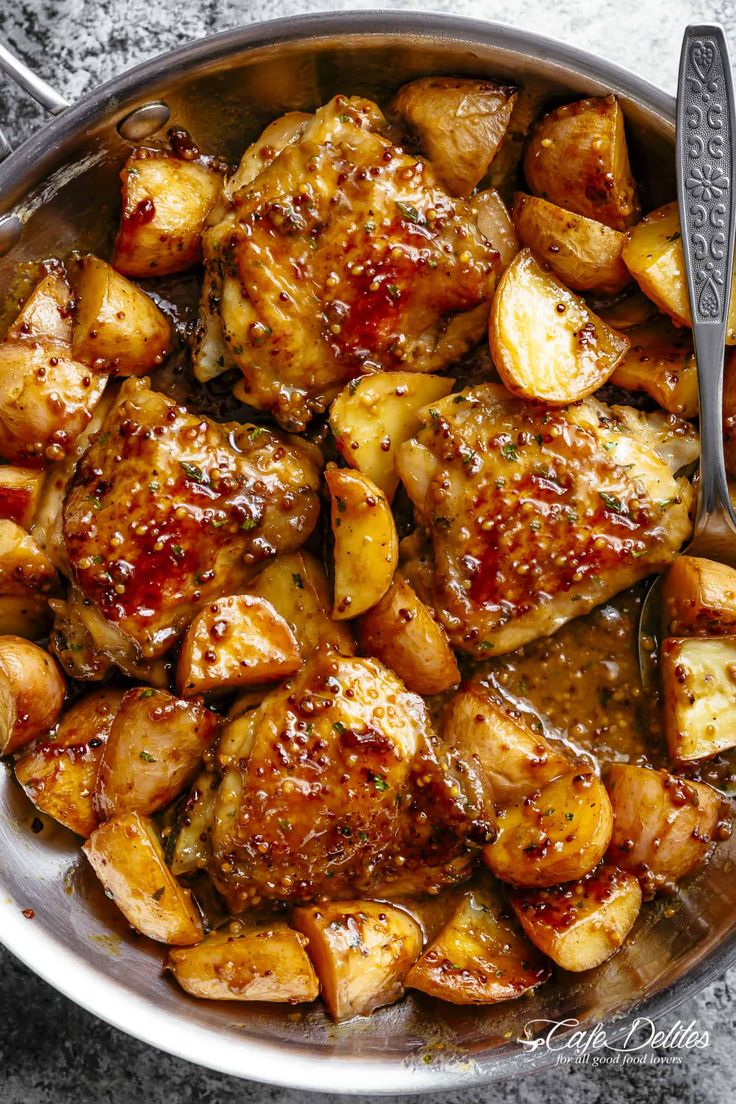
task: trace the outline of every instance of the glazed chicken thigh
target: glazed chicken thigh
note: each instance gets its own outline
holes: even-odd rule
[[[212,598],[237,591],[253,573],[253,566],[280,551],[289,552],[300,546],[312,530],[318,516],[319,467],[307,445],[289,442],[276,432],[252,425],[220,424],[188,412],[138,379],[126,382],[95,440],[81,460],[65,501],[63,524],[67,552],[77,587],[100,615],[133,641],[146,659],[165,653],[199,607]]]
[[[307,900],[320,895],[338,897],[357,892],[430,892],[468,877],[475,843],[492,838],[493,809],[478,775],[450,753],[440,754],[424,703],[378,661],[321,652],[296,676],[271,693],[252,714],[236,766],[227,771],[219,790],[212,838],[214,858],[213,878],[235,912],[262,899]]]
[[[285,144],[277,156],[263,146],[262,170],[254,176],[252,151],[232,183],[245,181],[205,235],[206,290],[202,312],[218,311],[229,359],[241,369],[245,380],[237,392],[244,401],[268,411],[288,429],[303,429],[314,412],[323,410],[343,383],[363,373],[398,368],[422,371],[438,370],[481,340],[493,286],[492,251],[464,200],[449,197],[429,164],[404,152],[388,139],[386,121],[375,103],[359,98],[337,97],[305,121],[302,116],[277,139]],[[213,319],[205,319],[210,344]]]
[[[481,658],[508,652],[554,630],[670,562],[690,532],[689,508],[692,492],[689,482],[672,474],[697,456],[697,437],[689,425],[671,416],[638,414],[630,408],[609,407],[593,398],[557,411],[515,399],[500,386],[486,385],[447,397],[424,412],[424,424],[417,437],[401,446],[397,459],[398,471],[414,504],[420,528],[403,542],[404,574],[424,600],[433,607],[455,646]]]

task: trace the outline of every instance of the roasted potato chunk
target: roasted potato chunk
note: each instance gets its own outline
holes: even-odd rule
[[[73,312],[74,303],[71,288],[61,268],[53,268],[42,276],[29,296],[19,314],[6,333],[5,341],[10,343],[21,342],[37,342],[41,344],[56,344],[67,346],[71,345]]]
[[[206,769],[201,771],[179,809],[166,851],[172,873],[178,876],[205,869],[211,857],[211,850],[209,842],[209,832],[214,816],[218,778],[212,771]]]
[[[72,450],[76,439],[86,426],[105,387],[106,376],[93,374],[88,367],[71,358],[69,347],[58,344],[22,343],[12,344],[7,342],[0,345],[0,455],[5,461],[36,467],[61,459]]]
[[[593,97],[559,107],[542,118],[533,129],[526,148],[523,166],[531,192],[563,208],[621,231],[626,230],[638,217],[640,209],[629,161],[623,113],[615,95],[602,98]]]
[[[510,900],[516,914],[530,940],[559,966],[573,972],[585,971],[601,964],[620,948],[638,916],[641,907],[642,895],[637,878],[611,865],[603,864],[580,880],[557,887],[511,891]]]
[[[223,929],[211,933],[198,945],[169,952],[166,965],[186,992],[195,997],[216,1000],[261,1001],[295,1004],[312,1001],[319,995],[319,982],[305,949],[308,939],[282,922],[277,922],[266,928],[249,927],[239,921],[233,921]]]
[[[632,279],[621,255],[626,236],[599,221],[575,214],[544,199],[517,192],[513,210],[513,220],[521,243],[528,248],[570,288],[576,291],[615,295]]]
[[[27,530],[31,527],[41,494],[44,478],[43,473],[33,469],[3,464],[0,468],[0,520],[9,520]]]
[[[736,570],[724,564],[698,557],[685,555],[675,558],[665,577],[662,595],[662,636],[708,636],[736,634]]]
[[[617,330],[627,331],[652,319],[658,315],[657,308],[636,284],[631,284],[623,294],[612,300],[605,300],[595,307],[597,313],[608,325]]]
[[[698,410],[698,387],[697,366],[691,335],[687,330],[675,327],[669,319],[661,316],[627,330],[626,335],[632,344],[610,378],[610,383],[628,390],[645,392],[667,411],[688,418],[696,417]]]
[[[478,228],[498,255],[493,264],[498,276],[507,268],[520,249],[519,239],[512,219],[501,195],[494,187],[475,194],[469,201],[470,210],[475,214]]]
[[[678,325],[692,326],[681,238],[681,230],[677,202],[672,202],[651,212],[629,232],[622,254],[624,261],[644,293]],[[732,288],[727,323],[726,344],[736,344],[736,300]]]
[[[490,893],[477,890],[463,896],[448,921],[410,971],[406,979],[407,987],[418,989],[430,995],[455,1004],[489,1004],[516,998],[549,978],[549,966],[528,941]]]
[[[404,579],[396,575],[389,589],[379,602],[360,618],[358,633],[361,654],[375,656],[399,676],[408,689],[425,696],[441,693],[460,683],[460,673],[446,634],[429,609]]]
[[[301,652],[293,632],[283,617],[264,598],[243,594],[219,599],[206,607],[196,616],[186,633],[181,648],[177,669],[177,683],[182,694],[187,697],[206,692],[278,681],[295,672],[301,664]]]
[[[95,794],[96,808],[102,817],[112,817],[136,811],[148,816],[166,806],[183,791],[195,775],[205,751],[213,741],[217,727],[217,716],[198,702],[185,702],[164,691],[147,687],[130,690],[125,693],[108,738],[100,765]]]
[[[367,1016],[376,1009],[395,1002],[403,995],[405,977],[422,950],[422,932],[417,922],[406,911],[382,902],[355,900],[332,902],[326,901],[310,907],[297,908],[292,915],[292,925],[307,937],[309,952],[320,980],[322,995],[330,1015],[339,1022],[358,1016]]]
[[[297,640],[303,658],[307,659],[321,648],[330,648],[344,655],[352,655],[355,650],[355,643],[348,627],[333,620],[330,614],[331,598],[327,576],[320,562],[311,553],[301,552],[276,557],[263,568],[250,588],[251,593],[269,602],[286,621]]]
[[[564,753],[551,745],[542,734],[533,732],[521,721],[512,716],[509,706],[485,692],[470,686],[455,694],[448,704],[443,717],[443,737],[446,744],[456,746],[467,761],[477,760],[490,782],[495,802],[500,806],[516,804],[550,782],[570,772],[572,763]]]
[[[37,808],[77,834],[87,838],[98,827],[99,819],[94,803],[94,794],[99,765],[108,736],[123,697],[122,690],[102,689],[81,698],[64,714],[56,728],[17,759],[14,764],[16,778]]]
[[[136,277],[161,276],[186,270],[202,259],[202,233],[205,221],[221,193],[223,176],[215,168],[198,160],[183,160],[165,151],[140,149],[134,151],[121,172],[123,207],[121,222],[115,244],[114,267],[125,276]]]
[[[0,595],[0,635],[18,635],[31,640],[35,640],[45,635],[50,626],[52,615],[48,600],[44,596],[27,593],[23,595]]]
[[[371,479],[357,471],[332,467],[326,471],[325,478],[331,497],[331,522],[334,539],[334,558],[335,570],[333,616],[334,620],[345,620],[359,616],[378,602],[389,588],[398,560],[398,537],[391,509],[384,494]]]
[[[200,913],[190,893],[179,884],[166,865],[160,840],[152,821],[136,812],[130,812],[107,821],[95,830],[83,846],[83,850],[106,893],[116,904],[130,925],[141,934],[159,942],[180,946],[189,946],[200,941],[204,934]]]
[[[676,763],[698,762],[736,745],[736,635],[692,638],[668,638],[662,642],[660,654],[660,675],[662,684],[665,734],[670,758]]]
[[[106,263],[93,255],[88,255],[81,259],[76,285],[76,312],[72,348],[75,359],[96,369],[122,376],[145,374],[163,362],[171,351],[173,334],[170,322],[149,296]]]
[[[66,684],[56,661],[42,648],[19,636],[0,636],[0,671],[8,682],[12,696],[12,709],[3,711],[0,726],[0,756],[17,751],[54,726],[61,712],[66,691]]]
[[[468,196],[487,171],[508,126],[515,100],[515,89],[487,81],[438,76],[418,79],[403,86],[395,96],[392,107],[417,137],[421,147],[450,193],[457,196]]]
[[[390,501],[399,483],[394,464],[397,449],[417,431],[420,425],[418,411],[450,393],[454,384],[454,379],[407,372],[383,372],[353,380],[341,393],[331,406],[330,425],[339,451],[349,465],[361,471],[381,489]]]
[[[490,342],[494,363],[508,390],[524,398],[539,400],[549,405],[566,405],[586,397],[604,384],[629,349],[629,340],[608,326],[590,310],[584,302],[539,265],[529,250],[525,249],[516,256],[502,277],[492,305],[490,324]]]
[[[713,841],[725,830],[720,795],[708,785],[679,778],[663,770],[655,770],[631,764],[616,763],[609,766],[605,779],[613,811],[613,832],[608,857],[613,864],[639,877],[645,897],[652,897],[659,889],[673,884],[690,873],[705,859]]]
[[[486,863],[498,878],[513,885],[523,887],[547,887],[558,883],[577,880],[589,872],[600,862],[611,840],[613,821],[611,803],[603,783],[593,773],[569,773],[547,784],[520,803],[503,809],[498,816],[498,835],[495,841],[484,849],[483,856]]]
[[[59,576],[53,564],[45,553],[41,550],[33,537],[14,521],[0,519],[0,595],[24,596],[34,594],[45,598],[59,592],[60,586]]]

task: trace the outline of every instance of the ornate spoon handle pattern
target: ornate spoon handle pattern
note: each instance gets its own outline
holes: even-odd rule
[[[682,237],[699,377],[701,446],[701,481],[695,529],[695,538],[713,515],[720,515],[729,528],[736,528],[736,523],[730,503],[723,454],[722,407],[724,349],[727,331],[736,222],[736,160],[734,152],[734,90],[728,50],[722,29],[716,26],[691,26],[685,32],[681,56],[677,103],[677,180]]]

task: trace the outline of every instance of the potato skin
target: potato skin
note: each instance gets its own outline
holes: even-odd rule
[[[80,261],[76,282],[76,312],[72,348],[75,359],[95,369],[123,376],[145,374],[163,362],[171,351],[173,334],[170,322],[149,296],[106,263],[93,255],[87,255]]]
[[[443,716],[443,737],[446,744],[458,747],[462,755],[470,761],[477,759],[490,782],[495,802],[500,806],[517,804],[546,784],[570,772],[573,765],[569,758],[551,745],[541,733],[535,733],[514,718],[502,702],[470,686],[465,686],[449,701]]]
[[[589,98],[561,106],[543,117],[532,130],[525,152],[523,166],[527,182],[532,192],[570,211],[600,222],[622,232],[638,219],[640,208],[628,157],[623,114],[615,95]]]
[[[586,397],[605,383],[630,348],[628,339],[610,328],[588,308],[584,302],[539,265],[529,249],[523,249],[514,259],[502,277],[492,304],[489,333],[493,361],[506,388],[515,395],[553,405],[567,405]]]
[[[324,474],[331,497],[331,522],[334,539],[335,582],[332,616],[337,621],[353,618],[363,613],[378,602],[388,590],[398,562],[398,537],[392,513],[385,495],[368,477],[356,471],[331,467]]]
[[[123,207],[121,222],[115,244],[114,267],[125,276],[136,277],[161,276],[184,271],[200,261],[202,253],[202,232],[205,221],[221,192],[222,174],[199,161],[181,160],[166,151],[139,149],[134,151],[121,172]]]
[[[520,241],[553,271],[558,278],[572,290],[613,295],[621,291],[632,278],[623,261],[621,255],[625,239],[624,235],[600,222],[572,213],[544,199],[517,192],[514,200],[513,219]]]
[[[662,632],[664,636],[702,636],[728,635],[736,633],[736,570],[724,564],[698,557],[683,555],[674,560],[665,577],[662,595]]]
[[[494,874],[503,881],[519,887],[545,887],[581,878],[599,863],[610,843],[613,824],[611,804],[603,784],[595,774],[571,773],[547,784],[519,804],[501,810],[498,819],[498,838],[483,850],[483,858]]]
[[[323,999],[332,1018],[339,1022],[358,1016],[367,1016],[376,1009],[395,1002],[404,994],[404,978],[422,949],[422,934],[419,925],[406,911],[382,902],[355,900],[334,902],[321,902],[314,906],[294,909],[292,925],[307,937],[309,952],[320,980]]]
[[[185,698],[204,692],[277,681],[294,673],[301,665],[301,652],[293,632],[283,617],[263,598],[242,594],[219,599],[205,607],[194,619],[184,637],[177,667],[177,685]]]
[[[44,477],[42,472],[33,469],[3,464],[0,468],[0,520],[11,520],[26,530],[31,527],[42,491]]]
[[[733,708],[736,697],[736,636],[721,636],[686,638],[669,637],[662,642],[660,650],[660,677],[662,689],[664,724],[669,756],[676,763],[691,763],[710,758],[736,745],[736,721]]]
[[[156,941],[178,946],[188,946],[200,942],[204,935],[201,917],[190,892],[178,883],[167,867],[158,834],[151,820],[134,811],[107,821],[94,831],[82,849],[107,893],[113,900],[131,926],[143,935]]]
[[[679,778],[663,770],[655,770],[630,764],[617,763],[609,766],[604,777],[613,810],[613,831],[608,859],[622,869],[630,872],[639,878],[645,897],[650,898],[659,890],[676,882],[690,873],[703,862],[715,838],[724,838],[723,810],[720,795],[708,785]]]
[[[598,966],[620,948],[638,916],[642,900],[641,888],[635,877],[609,864],[602,864],[579,881],[556,887],[510,891],[509,900],[525,932],[532,942],[561,968],[575,972],[584,971]]]
[[[618,364],[610,378],[610,383],[628,390],[645,392],[667,411],[685,418],[693,418],[698,414],[698,392],[697,365],[691,336],[688,330],[676,327],[663,315],[626,330],[626,335],[631,344],[625,356]]]
[[[42,739],[17,759],[14,764],[16,778],[37,808],[80,836],[88,837],[100,824],[93,800],[96,781],[104,746],[123,697],[123,691],[102,689],[81,698],[66,712],[49,740]]]
[[[443,927],[410,971],[406,980],[407,986],[454,1004],[489,1004],[516,998],[548,979],[550,973],[547,964],[516,926],[504,913],[500,902],[487,891],[475,890],[464,895]]]
[[[9,683],[14,701],[14,715],[12,725],[3,725],[0,729],[0,754],[8,754],[17,751],[54,726],[61,712],[66,692],[66,684],[58,664],[44,649],[19,636],[8,635],[0,638],[0,670]]]
[[[455,657],[444,630],[407,582],[397,574],[389,589],[379,602],[360,618],[358,629],[359,648],[362,654],[374,656],[396,673],[409,690],[424,695],[439,694],[458,684],[461,678]]]
[[[418,79],[403,86],[396,95],[392,104],[393,110],[402,117],[419,139],[423,151],[452,195],[467,197],[488,169],[508,126],[515,100],[515,90],[486,81],[438,76]]]
[[[190,948],[171,950],[166,965],[183,989],[192,996],[205,999],[239,1001],[253,1000],[294,1004],[312,1001],[319,995],[319,982],[305,950],[307,939],[280,921],[266,928],[250,928],[238,921],[233,921],[224,929],[210,933],[202,942]]]
[[[72,336],[73,300],[71,288],[62,269],[55,268],[45,274],[36,285],[15,320],[7,331],[4,340],[9,343],[28,342],[48,343],[70,346]]]
[[[95,807],[102,818],[134,812],[149,815],[166,806],[185,789],[195,775],[205,751],[213,741],[217,728],[217,717],[199,702],[189,702],[178,699],[166,691],[147,687],[133,689],[125,693],[107,741],[100,765],[95,794]]]
[[[476,222],[481,233],[489,242],[498,255],[494,265],[497,275],[501,275],[519,251],[521,247],[514,223],[501,195],[494,187],[475,194],[469,201],[469,207],[476,217]]]

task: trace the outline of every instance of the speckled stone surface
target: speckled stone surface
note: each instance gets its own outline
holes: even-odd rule
[[[235,1104],[296,1104],[300,1101],[328,1104],[341,1098],[280,1090],[217,1075],[162,1054],[99,1022],[62,997],[0,949],[0,1104]],[[0,37],[71,100],[135,63],[207,33],[279,15],[325,9],[327,0],[202,0],[195,4],[169,0],[0,0]],[[600,1102],[728,1104],[736,1099],[736,969],[732,971],[663,1023],[695,1021],[700,1031],[709,1031],[710,1047],[685,1053],[681,1065],[640,1068],[565,1066],[532,1079],[442,1097],[444,1104],[493,1104],[513,1098],[527,1104],[596,1104]],[[733,0],[711,3],[677,0],[529,0],[516,7],[498,0],[434,0],[433,8],[511,23],[570,42],[624,64],[669,90],[674,88],[682,29],[687,22],[720,20],[736,47],[736,5]],[[0,79],[0,125],[15,143],[43,120],[43,113]],[[359,9],[378,5],[340,2],[332,7]],[[420,9],[431,4],[393,3],[395,7]]]

